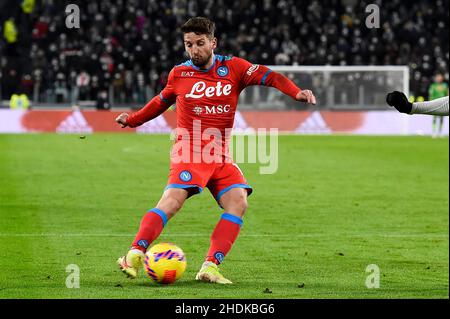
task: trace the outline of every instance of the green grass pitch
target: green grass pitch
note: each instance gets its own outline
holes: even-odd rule
[[[224,286],[196,282],[194,279],[209,245],[209,236],[221,213],[208,190],[188,200],[178,215],[169,222],[157,242],[166,241],[174,242],[186,252],[188,263],[186,273],[175,285],[161,286],[153,283],[142,274],[135,280],[126,279],[116,266],[116,259],[125,253],[133,238],[143,214],[157,203],[167,180],[170,142],[167,135],[95,134],[82,139],[77,135],[38,134],[34,135],[0,135],[0,298],[343,298],[449,298],[449,139],[432,139],[427,137],[309,136],[279,136],[279,167],[276,175],[260,175],[258,164],[239,164],[255,191],[251,197],[240,236],[221,267],[224,275],[233,281],[234,285]],[[80,289],[70,289],[65,286],[68,264],[77,264],[80,269]],[[368,289],[365,284],[368,274],[365,267],[374,263],[380,268],[380,288]]]

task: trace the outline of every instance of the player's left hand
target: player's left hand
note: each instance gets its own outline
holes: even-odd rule
[[[311,90],[301,90],[296,96],[296,100],[303,102],[309,103],[315,105],[316,105],[316,98],[312,92]]]

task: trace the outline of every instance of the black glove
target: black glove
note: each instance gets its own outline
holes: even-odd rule
[[[409,102],[405,94],[401,92],[397,91],[393,91],[393,92],[387,94],[386,99],[387,104],[391,106],[394,106],[399,112],[404,113],[410,114],[412,110],[412,103]]]

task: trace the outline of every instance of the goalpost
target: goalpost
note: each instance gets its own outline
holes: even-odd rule
[[[275,71],[285,74],[300,87],[311,89],[317,97],[317,104],[316,108],[334,110],[385,110],[389,109],[385,101],[385,97],[388,92],[395,90],[402,91],[409,97],[409,68],[405,66],[327,66],[278,66],[267,66]],[[262,88],[258,86],[252,86],[243,91],[239,100],[239,108],[246,110],[274,110],[307,109],[307,105],[293,101],[274,88]]]

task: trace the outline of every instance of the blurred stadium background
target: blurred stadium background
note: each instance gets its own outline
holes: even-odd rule
[[[289,73],[289,68],[283,68],[300,86],[313,89],[318,97],[318,110],[387,110],[384,98],[387,91],[409,89],[409,95],[415,100],[428,99],[428,89],[436,73],[442,73],[448,82],[449,40],[448,36],[449,2],[445,0],[385,1],[332,0],[320,1],[269,0],[228,2],[224,1],[202,1],[104,0],[98,1],[0,0],[1,107],[10,108],[11,96],[25,94],[32,108],[61,108],[78,105],[84,108],[112,109],[119,108],[140,108],[164,87],[169,69],[187,59],[179,26],[191,16],[206,15],[216,22],[219,54],[240,56],[252,62],[267,65],[300,66]],[[306,109],[305,105],[294,102],[263,89],[252,88],[241,98],[240,110],[271,110]],[[79,29],[66,27],[66,7],[69,3],[78,4],[81,13]],[[370,3],[378,4],[380,11],[380,27],[371,29],[365,25],[367,16],[366,8]],[[405,67],[380,70],[375,66],[401,66]],[[318,68],[302,70],[302,66],[323,66]],[[352,69],[344,66],[360,66]]]

